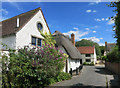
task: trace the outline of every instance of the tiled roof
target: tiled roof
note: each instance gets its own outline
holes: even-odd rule
[[[63,49],[65,50],[63,51],[67,51],[66,52],[69,56],[71,59],[81,59],[82,58],[80,53],[79,52],[75,46],[74,48],[74,46],[70,39],[66,36],[58,31],[57,30],[54,34],[53,32],[53,36],[56,42],[56,46],[61,47]]]
[[[4,36],[14,34],[18,31],[23,27],[24,27],[24,25],[37,13],[40,9],[44,18],[44,16],[43,13],[41,9],[42,8],[38,8],[33,10],[32,10],[22,14],[16,16],[9,19],[5,20],[1,22],[0,21],[0,25],[2,24],[2,26],[0,26],[0,31],[0,35],[1,33],[3,37]],[[19,25],[21,26],[17,27],[17,20],[18,16],[20,20],[20,24]],[[47,22],[46,23],[49,30],[49,28]],[[45,18],[43,19],[46,21]]]
[[[105,50],[111,52],[115,46],[117,44],[115,43],[107,43],[106,47],[105,45]]]
[[[81,54],[94,54],[94,48],[96,47],[86,46],[80,46],[82,47],[77,47],[77,48]]]

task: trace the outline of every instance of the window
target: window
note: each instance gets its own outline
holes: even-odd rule
[[[32,36],[32,45],[37,46],[42,46],[42,39],[35,37]]]
[[[42,41],[39,37],[38,40],[38,46],[42,46]]]
[[[91,59],[86,59],[86,62],[91,62]]]
[[[32,35],[32,45],[35,45],[36,47],[36,37],[33,37]]]
[[[38,23],[37,26],[38,30],[42,30],[43,27],[41,23]]]
[[[87,57],[91,57],[91,55],[89,54],[84,55]]]

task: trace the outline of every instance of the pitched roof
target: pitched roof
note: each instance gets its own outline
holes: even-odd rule
[[[74,47],[72,42],[71,41],[68,37],[68,36],[63,35],[63,34],[58,31],[57,30],[54,34],[53,32],[53,37],[54,37],[56,41],[56,45],[59,47],[60,45],[63,49],[64,47],[64,49],[71,58],[72,59],[81,59],[82,58],[80,53],[79,52],[76,47]]]
[[[105,45],[105,50],[111,52],[114,47],[115,47],[116,43],[107,43],[106,47]]]
[[[94,54],[94,48],[96,47],[86,46],[80,46],[82,47],[77,47],[77,48],[81,54]]]
[[[24,25],[37,13],[40,9],[41,11],[45,21],[48,28],[49,29],[48,25],[46,21],[42,11],[41,8],[37,8],[37,9],[32,10],[25,13],[23,13],[14,17],[8,19],[1,22],[0,21],[0,25],[2,24],[2,26],[0,26],[0,31],[0,35],[1,33],[3,37],[4,36],[14,34],[19,31],[23,26],[24,28]],[[20,20],[20,25],[19,23],[20,27],[17,27],[17,20],[18,16]]]

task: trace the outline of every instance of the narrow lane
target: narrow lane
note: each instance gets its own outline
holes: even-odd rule
[[[57,83],[53,85],[50,86],[67,86],[72,87],[76,86],[91,87],[106,87],[107,86],[106,82],[107,84],[108,79],[114,76],[113,75],[113,74],[105,70],[104,65],[100,66],[84,66],[82,71],[79,75],[75,76],[72,77],[72,79],[60,82],[61,83]],[[109,74],[109,78],[106,77],[108,77],[108,76]]]

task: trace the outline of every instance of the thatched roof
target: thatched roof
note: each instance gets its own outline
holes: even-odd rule
[[[59,46],[63,46],[61,47],[64,48],[64,49],[71,59],[82,59],[80,52],[78,51],[76,47],[74,47],[73,43],[71,41],[68,37],[69,36],[66,36],[58,31],[57,30],[54,34],[53,32],[53,37],[54,37],[56,41],[56,44],[59,48]]]

